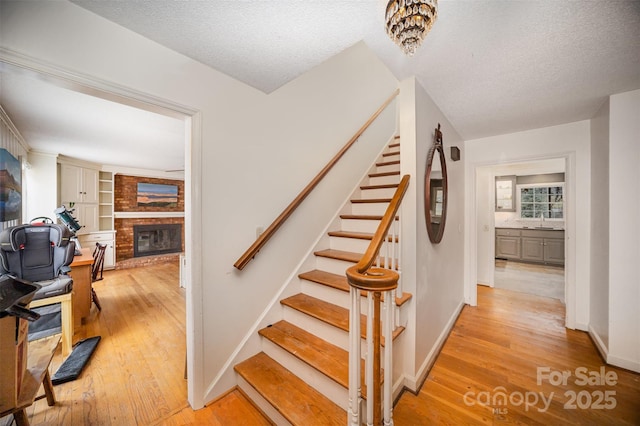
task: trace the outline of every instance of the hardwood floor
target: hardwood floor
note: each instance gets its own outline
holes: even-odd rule
[[[394,411],[396,425],[561,424],[603,424],[640,425],[640,375],[608,366],[604,370],[617,374],[617,384],[604,386],[583,386],[576,384],[575,368],[585,367],[588,372],[597,372],[603,363],[586,333],[568,330],[563,327],[564,310],[560,301],[504,290],[479,287],[479,307],[465,307],[418,396],[405,391]],[[143,268],[105,272],[105,279],[93,284],[104,309],[100,312],[93,306],[89,319],[75,337],[82,338],[99,335],[103,338],[79,380],[55,386],[57,406],[50,407],[41,399],[26,411],[32,425],[270,425],[240,390],[234,389],[202,410],[194,411],[188,406],[184,370],[185,348],[185,314],[184,291],[178,287],[178,264],[165,264]],[[537,367],[550,367],[549,372],[572,371],[566,384],[552,385],[546,378],[540,386],[536,382]],[[600,392],[614,391],[602,405],[616,405],[611,409],[578,408],[596,400]],[[519,403],[519,394],[533,398],[533,392],[538,396],[538,404],[527,407]],[[564,409],[564,404],[570,401],[567,392],[576,392],[576,409]],[[508,395],[507,404],[491,401],[501,390]],[[52,363],[51,372],[55,372],[63,360],[58,350]],[[11,425],[11,416],[0,419],[1,426]],[[553,393],[550,405],[546,411],[541,398],[548,400]]]
[[[603,362],[587,333],[564,328],[564,307],[558,300],[511,291],[478,286],[478,306],[464,308],[443,348],[418,395],[405,392],[394,410],[394,418],[397,425],[476,425],[499,424],[551,425],[570,424],[597,425],[607,424],[624,425],[640,425],[640,375],[610,366],[605,367],[606,374],[618,376],[615,384],[582,385],[582,374],[598,375]],[[564,383],[555,380],[564,370],[571,374]],[[544,369],[540,374],[542,380],[538,385],[538,368]],[[576,370],[584,367],[585,373]]]

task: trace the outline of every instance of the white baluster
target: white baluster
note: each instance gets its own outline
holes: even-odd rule
[[[351,302],[349,336],[349,413],[349,421],[351,426],[361,426],[360,413],[361,391],[361,376],[360,361],[361,357],[360,330],[360,303],[359,290],[353,287],[350,288]]]
[[[392,361],[393,335],[393,329],[392,325],[393,315],[393,308],[395,305],[393,291],[387,291],[384,297],[385,320],[383,325],[384,331],[385,346],[384,351],[385,359],[384,364],[383,407],[384,425],[387,426],[393,425],[392,412],[392,371],[393,365]]]
[[[372,291],[369,291],[367,298],[367,320],[366,325],[367,329],[366,331],[367,353],[365,369],[367,392],[367,425],[372,425],[373,421],[374,397],[373,393],[374,389],[373,382],[373,358],[374,354],[373,335],[374,300]]]

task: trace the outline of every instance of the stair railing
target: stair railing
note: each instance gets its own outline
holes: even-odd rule
[[[392,425],[392,360],[393,330],[393,305],[395,305],[395,290],[398,286],[399,274],[392,268],[385,268],[373,265],[379,261],[379,253],[384,241],[389,239],[389,230],[396,219],[396,215],[409,184],[410,175],[404,175],[382,219],[366,252],[357,264],[347,269],[346,274],[350,287],[351,305],[349,323],[349,396],[348,421],[351,426],[360,426],[363,422],[361,411],[362,394],[361,387],[361,332],[360,291],[367,291],[367,303],[368,309],[366,326],[367,354],[365,365],[365,381],[367,388],[367,402],[366,425],[380,425],[384,415],[384,425]],[[380,364],[381,328],[380,305],[384,293],[385,318],[383,322],[384,354],[385,359],[384,374],[384,389],[382,389]]]
[[[387,237],[384,240],[380,251],[381,255],[376,259],[376,266],[382,268],[394,270],[398,273],[399,277],[397,287],[394,292],[396,297],[403,297],[401,265],[401,253],[400,234],[402,214],[398,214],[390,226]],[[394,320],[393,329],[400,324],[400,311],[395,303],[391,305],[394,313],[392,316]],[[400,205],[400,210],[403,208]]]
[[[345,145],[318,174],[300,193],[273,222],[255,241],[234,264],[237,269],[242,270],[256,255],[290,216],[340,159],[359,138],[364,132],[387,107],[399,93],[399,88],[390,96]]]

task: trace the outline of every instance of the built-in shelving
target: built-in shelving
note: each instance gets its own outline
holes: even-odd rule
[[[98,212],[99,218],[99,228],[101,231],[114,230],[114,190],[113,173],[105,171],[99,171],[99,208]]]

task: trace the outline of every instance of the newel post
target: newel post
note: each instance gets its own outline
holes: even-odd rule
[[[393,343],[392,332],[393,324],[392,305],[395,296],[394,292],[398,284],[399,275],[395,271],[381,268],[370,268],[363,272],[358,272],[358,264],[347,270],[346,274],[350,286],[351,302],[349,333],[350,344],[349,357],[349,423],[354,426],[362,424],[360,406],[362,401],[360,367],[361,360],[360,301],[359,295],[361,291],[368,291],[367,334],[367,358],[365,362],[367,393],[367,415],[365,421],[368,425],[383,425],[382,417],[384,413],[384,426],[393,424],[391,403],[392,399],[392,347]],[[381,352],[380,348],[382,343],[380,305],[383,294],[385,306],[384,335],[385,354],[384,383],[384,390],[382,386]]]

